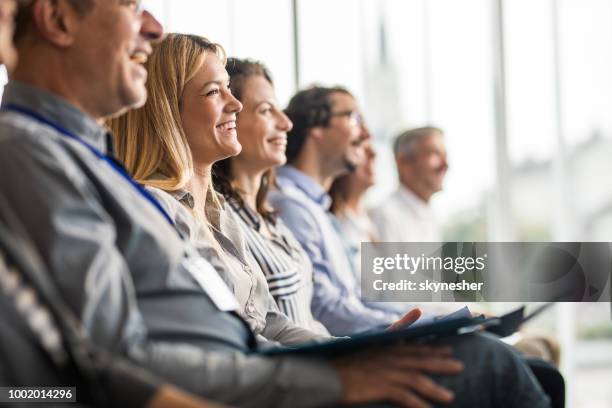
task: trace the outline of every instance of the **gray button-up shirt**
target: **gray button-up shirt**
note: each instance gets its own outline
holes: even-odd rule
[[[80,353],[75,362],[82,372],[95,372],[96,384],[90,384],[96,388],[95,399],[108,398],[117,407],[145,406],[162,383],[148,372],[125,362],[123,358],[100,358],[98,350],[92,351],[86,339],[65,343],[64,339],[75,337],[72,331],[73,323],[58,324],[59,318],[66,319],[70,313],[64,313],[64,300],[58,297],[46,271],[17,217],[6,205],[6,199],[0,195],[0,384],[14,386],[75,386],[75,382],[84,385],[88,379],[75,377],[77,372],[67,360],[69,350]],[[85,390],[78,388],[80,405],[86,406],[93,396]],[[86,356],[81,354],[86,347],[88,351]]]
[[[240,406],[312,407],[331,404],[338,398],[340,390],[339,380],[329,365],[323,361],[285,358],[265,358],[250,354],[251,333],[236,315],[219,311],[184,266],[187,254],[194,252],[188,244],[180,239],[173,227],[152,204],[115,169],[80,142],[65,136],[59,130],[29,116],[6,109],[7,105],[18,105],[48,119],[60,128],[77,135],[81,140],[104,153],[110,150],[108,133],[96,121],[64,100],[47,91],[18,82],[11,82],[5,89],[0,117],[0,190],[31,235],[32,240],[52,278],[87,331],[96,343],[117,353],[124,354],[173,383],[212,399]]]
[[[189,209],[194,209],[194,198],[188,191],[183,189],[171,192],[152,187],[146,188],[154,195],[176,224],[177,228],[203,256],[210,260],[221,276],[232,290],[240,306],[239,312],[249,324],[255,334],[266,340],[270,340],[287,345],[291,345],[314,341],[328,340],[332,337],[295,325],[279,308],[270,292],[265,275],[249,250],[238,216],[231,209],[222,196],[218,195],[220,209],[213,201],[209,193],[207,204],[207,218],[218,245],[216,249],[203,229],[208,227],[194,217]],[[220,254],[218,249],[225,253]]]

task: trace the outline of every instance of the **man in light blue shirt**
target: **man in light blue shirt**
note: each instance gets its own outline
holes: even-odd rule
[[[359,297],[359,284],[353,275],[349,261],[346,255],[344,244],[334,227],[332,216],[329,212],[330,198],[322,187],[310,177],[291,165],[278,169],[278,183],[283,193],[273,192],[271,198],[274,207],[278,210],[283,220],[290,228],[311,259],[314,269],[314,287],[312,303],[313,315],[326,326],[332,334],[341,336],[392,324],[400,315],[371,308],[364,304]]]
[[[314,271],[314,290],[312,302],[313,315],[335,335],[346,335],[392,324],[400,318],[399,314],[370,307],[362,302],[359,295],[359,283],[353,274],[345,246],[334,225],[335,220],[329,211],[331,200],[327,192],[333,180],[340,175],[353,170],[361,160],[361,143],[370,136],[364,125],[357,103],[351,94],[342,88],[321,88],[315,87],[299,93],[292,99],[286,112],[295,125],[288,138],[287,154],[288,164],[277,171],[278,183],[281,190],[272,192],[270,198],[272,203],[312,260]]]

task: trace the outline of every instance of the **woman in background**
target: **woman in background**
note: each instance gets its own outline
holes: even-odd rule
[[[331,210],[338,221],[337,224],[340,234],[344,241],[345,247],[351,262],[352,270],[357,282],[361,282],[361,242],[378,242],[378,232],[363,203],[366,192],[375,184],[376,180],[375,168],[376,156],[371,140],[367,140],[363,145],[364,155],[364,161],[358,166],[354,172],[341,176],[334,180],[329,192],[332,201]],[[416,305],[399,302],[365,302],[371,307],[392,313],[403,314],[412,306]]]
[[[376,153],[369,139],[362,145],[366,157],[353,173],[349,173],[339,177],[333,182],[329,192],[332,201],[331,210],[340,223],[342,236],[350,256],[357,282],[361,281],[360,274],[360,250],[361,242],[378,242],[378,233],[363,204],[363,199],[367,190],[375,184],[375,165]]]

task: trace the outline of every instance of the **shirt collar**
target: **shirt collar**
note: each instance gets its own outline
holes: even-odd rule
[[[168,192],[171,196],[182,204],[186,206],[190,209],[193,210],[195,205],[194,198],[192,194],[188,191],[185,189],[178,189],[180,190],[168,191]]]
[[[244,202],[240,203],[240,201],[235,198],[226,197],[228,204],[240,218],[249,228],[253,229],[259,233],[261,233],[262,222],[265,222],[271,237],[265,239],[270,239],[282,248],[290,256],[300,252],[299,244],[293,245],[284,234],[279,231],[275,223],[264,220],[257,211]]]
[[[322,187],[322,186],[309,176],[294,167],[290,165],[286,165],[277,169],[277,179],[282,188],[283,182],[289,182],[293,184],[307,195],[312,200],[327,210],[331,207],[331,198]]]
[[[58,126],[76,135],[89,144],[106,154],[112,154],[112,139],[107,129],[97,123],[95,119],[79,109],[64,99],[44,89],[22,82],[12,80],[5,87],[2,102],[2,106],[10,104],[25,108],[44,117]]]
[[[222,210],[226,204],[225,198],[220,194],[215,191],[208,191],[205,206],[206,215],[208,223],[216,229],[221,230],[221,224]],[[179,190],[167,191],[170,195],[182,204],[193,210],[195,206],[194,196],[186,189],[177,189]],[[212,194],[215,194],[219,204],[219,207],[214,203]],[[166,177],[157,172],[154,178],[164,178]]]
[[[415,210],[418,215],[424,218],[432,216],[433,211],[430,205],[419,197],[412,191],[408,188],[400,184],[398,191],[398,196],[411,208]]]

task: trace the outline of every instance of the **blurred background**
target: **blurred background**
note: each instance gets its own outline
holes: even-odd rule
[[[374,205],[397,187],[390,142],[401,129],[432,124],[445,130],[450,167],[443,191],[435,196],[433,205],[443,225],[446,241],[612,241],[612,0],[149,0],[148,7],[169,31],[197,33],[223,45],[230,56],[247,57],[263,61],[272,70],[280,103],[283,107],[297,89],[315,83],[347,86],[359,100],[375,140],[378,154],[378,182],[368,199]],[[612,408],[612,329],[610,304],[560,304],[531,323],[526,330],[556,336],[562,347],[562,369],[568,384],[568,408]],[[495,313],[513,308],[513,304],[491,304],[486,306]]]

